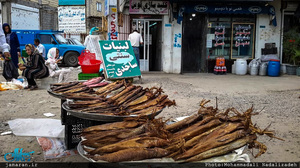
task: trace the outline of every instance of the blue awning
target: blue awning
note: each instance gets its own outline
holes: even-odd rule
[[[186,13],[201,13],[220,14],[268,14],[272,16],[272,25],[277,26],[275,11],[274,7],[270,5],[266,6],[258,5],[246,5],[248,6],[242,5],[211,5],[197,4],[193,5],[190,4],[186,5],[180,5],[178,13],[177,22],[180,24],[183,19],[183,14]]]

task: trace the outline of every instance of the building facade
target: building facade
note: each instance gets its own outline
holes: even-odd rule
[[[188,3],[185,1],[171,1],[173,7],[174,19],[172,23],[174,32],[181,35],[179,39],[177,34],[173,34],[174,44],[170,50],[169,56],[175,58],[176,62],[182,62],[178,64],[174,62],[165,71],[176,73],[195,72],[213,72],[216,57],[224,56],[227,68],[231,73],[231,66],[236,59],[241,58],[250,60],[254,58],[260,58],[262,54],[262,50],[266,43],[275,43],[279,57],[281,57],[280,53],[281,47],[281,32],[282,28],[281,21],[282,17],[281,12],[281,0],[274,1],[246,2],[232,1],[212,2],[202,1],[191,1]],[[176,41],[181,40],[181,44],[177,46]],[[182,51],[177,51],[179,47]]]
[[[0,0],[1,6],[1,11],[2,23],[9,23],[12,27],[12,29],[30,29],[43,30],[50,29],[57,30],[58,26],[57,21],[57,1],[53,0],[47,0],[49,1],[42,0],[36,1],[14,0]]]
[[[300,2],[294,1],[282,0],[230,0],[220,1],[188,0],[168,0],[167,13],[159,13],[164,7],[165,1],[141,1],[129,0],[121,13],[129,16],[130,31],[138,28],[144,39],[145,43],[140,48],[142,55],[141,67],[142,71],[163,71],[167,73],[208,72],[213,72],[215,64],[216,58],[222,56],[226,59],[226,65],[228,72],[231,72],[231,66],[236,59],[242,58],[250,61],[255,58],[261,58],[264,49],[267,43],[272,43],[275,52],[282,62],[282,39],[284,27],[291,21],[284,20],[290,13],[289,11],[295,11]],[[123,1],[119,1],[119,9],[121,5]],[[158,5],[159,9],[155,9]]]
[[[87,8],[86,7],[87,15],[87,31],[94,27],[102,27],[102,19],[104,16],[104,0],[86,0],[86,4]]]

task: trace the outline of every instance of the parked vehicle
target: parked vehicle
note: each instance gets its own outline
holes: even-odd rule
[[[66,39],[68,42],[68,44],[75,45],[82,45],[83,47],[83,45],[78,39],[74,38],[66,38]]]
[[[41,44],[43,44],[45,48],[47,53],[50,48],[55,47],[59,49],[59,52],[60,56],[63,56],[63,63],[67,65],[68,66],[74,66],[78,65],[78,57],[85,48],[84,46],[80,45],[72,45],[68,44],[68,41],[61,35],[62,31],[44,30],[13,30],[18,36],[20,44],[20,47],[21,51],[24,49],[26,44],[33,44],[34,40],[36,38],[40,40]],[[47,55],[46,58],[47,60]]]

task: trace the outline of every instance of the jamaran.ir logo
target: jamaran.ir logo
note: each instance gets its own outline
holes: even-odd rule
[[[31,160],[31,154],[35,152],[34,151],[26,153],[23,153],[23,148],[19,149],[20,148],[16,148],[13,153],[7,153],[4,155],[4,159],[8,162],[19,161],[24,161],[22,162],[29,161]]]

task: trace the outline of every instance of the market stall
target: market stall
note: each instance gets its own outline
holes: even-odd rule
[[[66,138],[65,141],[68,149],[73,148],[81,141],[80,134],[82,129],[89,126],[119,121],[122,121],[127,118],[137,118],[144,117],[153,118],[161,112],[167,106],[171,106],[175,105],[175,101],[171,101],[161,88],[144,88],[125,81],[127,80],[119,80],[115,82],[107,82],[101,76],[84,82],[72,82],[61,84],[52,84],[48,92],[53,96],[61,99],[61,116],[62,124],[65,125],[65,134]]]
[[[82,156],[90,161],[111,162],[136,161],[142,161],[146,159],[155,159],[156,162],[164,161],[171,162],[189,162],[208,161],[207,159],[211,159],[210,161],[237,161],[237,149],[243,151],[243,147],[247,146],[251,149],[259,149],[255,157],[257,157],[265,153],[267,149],[265,145],[257,141],[258,135],[266,135],[272,138],[282,139],[275,137],[274,132],[266,129],[262,130],[252,122],[252,116],[258,114],[253,112],[253,107],[242,113],[233,108],[229,108],[222,112],[217,108],[204,106],[210,101],[202,100],[199,111],[195,114],[177,122],[169,124],[161,118],[154,119],[136,118],[127,119],[121,122],[117,122],[94,126],[83,129],[82,136],[82,142],[78,145],[78,150]],[[215,157],[226,155],[229,157],[221,158]],[[242,151],[238,155],[243,158]],[[235,158],[229,156],[235,154]],[[249,158],[243,161],[249,161]]]

